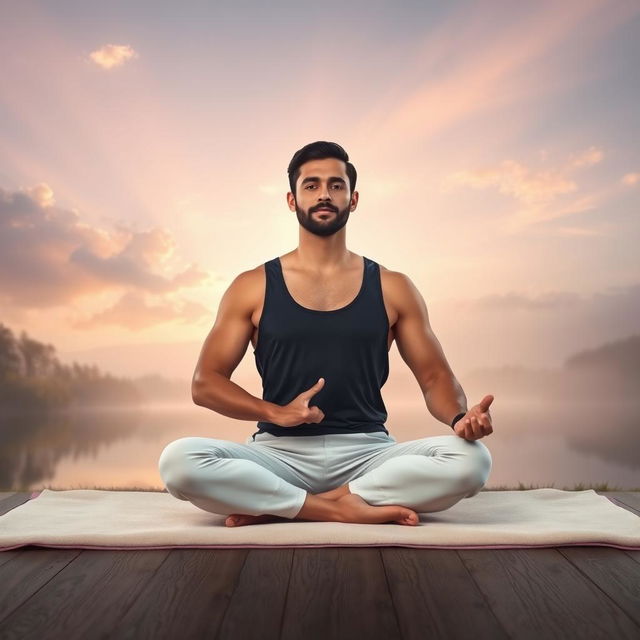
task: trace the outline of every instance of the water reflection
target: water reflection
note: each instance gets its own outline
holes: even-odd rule
[[[0,418],[0,486],[8,488],[31,488],[55,477],[57,467],[63,458],[71,456],[75,459],[83,457],[98,460],[101,448],[119,440],[127,440],[139,428],[142,416],[138,411],[85,411],[33,413]]]
[[[242,442],[255,430],[254,423],[230,419],[195,405],[115,410],[111,409],[89,410],[5,418],[0,421],[0,490],[31,490],[48,486],[52,488],[73,488],[98,486],[163,488],[157,469],[157,459],[167,442],[184,436],[198,435]],[[516,486],[520,482],[560,488],[582,482],[593,483],[608,482],[622,489],[640,488],[640,441],[637,436],[639,409],[637,403],[616,401],[611,403],[542,402],[540,397],[507,400],[496,393],[492,413],[496,431],[482,440],[492,451],[494,464],[488,487],[505,485]],[[388,428],[398,441],[451,433],[446,426],[434,420],[424,405],[389,402]]]

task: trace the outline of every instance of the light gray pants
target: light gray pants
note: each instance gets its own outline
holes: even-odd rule
[[[401,505],[422,513],[446,510],[463,498],[476,495],[487,481],[493,463],[488,449],[480,440],[468,441],[456,435],[441,435],[399,443],[385,432],[276,437],[266,432],[250,437],[243,444],[207,437],[184,437],[171,442],[164,448],[159,460],[159,471],[169,493],[206,511],[224,515],[235,513],[254,515],[269,514],[294,519],[303,506],[307,494],[327,491],[349,483],[349,490],[374,506]]]

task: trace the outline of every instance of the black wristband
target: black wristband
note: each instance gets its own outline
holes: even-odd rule
[[[466,415],[466,412],[465,412],[457,414],[450,425],[453,429],[455,426],[456,422],[462,418]]]

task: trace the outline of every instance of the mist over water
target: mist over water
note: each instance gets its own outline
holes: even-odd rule
[[[488,394],[495,396],[490,408],[494,431],[481,439],[492,454],[493,465],[486,488],[538,485],[559,488],[607,484],[609,489],[640,489],[640,398],[636,392],[640,385],[640,335],[574,354],[561,368],[535,369],[518,366],[478,369],[459,376],[470,409]],[[0,414],[0,490],[32,490],[47,487],[55,488],[130,487],[164,489],[156,464],[162,451],[169,442],[188,435],[216,438],[242,443],[257,430],[256,422],[231,419],[188,401],[190,381],[163,382],[162,378],[149,377],[136,382],[142,403],[135,405],[114,402],[112,385],[94,387],[91,404],[78,408]],[[411,372],[406,367],[395,369],[382,390],[388,416],[385,427],[398,442],[446,434],[458,438],[448,425],[433,418]],[[260,394],[255,370],[250,378],[232,375],[232,379],[254,396]],[[99,383],[104,378],[92,375]]]
[[[0,490],[35,490],[45,486],[51,488],[134,487],[164,489],[156,463],[164,446],[174,439],[186,436],[219,438],[241,443],[256,430],[255,423],[230,419],[198,406],[179,405],[151,405],[136,409],[97,409],[5,418],[0,426]],[[491,408],[494,432],[481,440],[492,452],[493,466],[486,488],[502,486],[517,487],[518,483],[571,488],[578,483],[593,484],[608,483],[609,488],[632,489],[640,487],[640,448],[637,429],[640,408],[636,402],[598,402],[596,397],[581,403],[544,399],[539,396],[512,399],[492,390],[496,397]],[[396,402],[386,402],[390,417],[385,425],[398,442],[453,433],[449,426],[436,421],[429,413],[425,404]]]

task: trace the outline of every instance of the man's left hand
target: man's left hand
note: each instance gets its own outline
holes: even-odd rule
[[[493,432],[491,414],[490,416],[489,407],[494,399],[494,395],[486,395],[480,403],[468,410],[464,417],[457,421],[454,427],[454,432],[459,436],[467,440],[476,440],[492,433]]]

